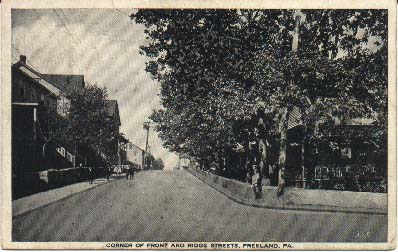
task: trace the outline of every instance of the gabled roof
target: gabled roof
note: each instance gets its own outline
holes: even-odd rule
[[[84,79],[84,75],[73,75],[53,74],[42,74],[44,78],[66,93],[70,94],[70,93],[74,91],[78,91],[83,89],[85,85]]]
[[[135,147],[137,149],[143,152],[145,152],[145,150],[141,148],[137,145],[133,143],[129,142],[128,144],[130,148],[130,145]],[[130,149],[129,147],[128,149]]]
[[[129,143],[129,140],[125,137],[124,136],[121,132],[119,135],[119,141],[123,142],[124,143]]]
[[[33,80],[51,93],[56,96],[60,96],[63,92],[62,90],[50,83],[44,78],[42,74],[36,71],[32,68],[23,62],[21,61],[20,61],[13,65],[14,68],[19,70],[22,74],[29,78]]]

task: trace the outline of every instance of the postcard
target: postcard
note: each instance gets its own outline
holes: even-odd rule
[[[396,80],[396,2],[392,0],[266,1],[201,1],[171,0],[166,1],[6,0],[1,5],[2,62],[1,83],[1,188],[2,248],[8,249],[229,250],[390,250],[396,248]]]

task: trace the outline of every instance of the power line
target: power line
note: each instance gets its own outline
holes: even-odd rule
[[[67,21],[69,22],[69,21],[64,12],[62,9],[59,9],[59,10]]]
[[[29,64],[32,68],[38,72],[39,72],[38,68],[34,66],[30,60],[27,60],[27,64],[28,62]],[[12,48],[14,48],[20,55],[24,55],[17,47],[12,44],[11,43]],[[17,58],[14,56],[13,56],[13,57]],[[18,58],[17,60],[19,60]]]
[[[69,34],[72,39],[77,46],[78,43],[76,41],[76,40],[71,32],[65,23],[61,18],[59,14],[58,13],[55,9],[52,9],[53,11],[57,16],[60,22],[64,27]],[[65,15],[62,11],[61,9],[61,11],[63,14],[65,18]]]
[[[59,10],[62,14],[66,21],[69,23],[69,20],[65,13],[62,9],[59,9]],[[77,40],[78,43],[81,44],[81,41],[73,36],[73,35],[70,31],[69,29],[69,31],[71,35],[74,40]]]
[[[22,55],[24,54],[20,51],[19,52],[19,48],[18,50],[12,43],[11,45],[16,51]]]
[[[124,15],[128,16],[130,19],[130,15],[124,12],[119,9],[113,9],[119,12]]]
[[[58,13],[55,9],[52,9],[54,13],[55,13],[58,18],[60,22],[64,27],[69,34],[72,39],[77,46],[80,42],[80,40],[78,44],[77,41],[76,43],[77,39],[75,39],[72,33],[67,26],[64,21],[63,21]],[[62,12],[64,16],[66,15]]]

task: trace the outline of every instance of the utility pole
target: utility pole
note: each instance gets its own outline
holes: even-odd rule
[[[148,170],[152,170],[153,166],[153,162],[151,161],[153,161],[151,157],[152,157],[150,147],[151,147],[148,143],[148,155],[147,160],[148,158],[148,165],[147,163],[148,169]]]
[[[292,44],[292,51],[296,53],[299,45],[299,33],[300,17],[298,14],[297,10],[296,12],[295,21],[295,25],[293,37]]]
[[[303,116],[302,118],[303,134],[302,138],[303,137],[301,145],[301,160],[302,162],[301,167],[302,187],[306,189],[306,180],[305,176],[306,172],[305,165],[305,148],[306,130]],[[296,53],[299,45],[299,35],[300,31],[299,29],[300,21],[300,17],[298,13],[296,11],[295,23],[295,27],[293,40],[292,45],[292,50]]]
[[[292,51],[296,53],[299,45],[300,25],[300,17],[297,11],[296,12],[295,23],[294,27],[294,31],[292,45]],[[301,145],[301,180],[303,188],[305,188],[306,187],[305,174],[304,157],[305,145],[305,133],[306,135],[305,124],[303,120],[303,139]],[[302,120],[304,119],[303,117]]]
[[[146,122],[144,122],[143,127],[146,131],[147,129],[146,142],[145,148],[144,159],[144,170],[147,165],[147,159],[146,161],[147,157],[148,145],[149,132],[150,126],[150,122],[148,121]]]
[[[305,156],[304,157],[305,147],[305,140],[306,134],[305,125],[303,121],[303,137],[301,145],[301,162],[302,160],[301,169],[302,187],[304,188],[306,187],[305,172],[306,174],[305,168],[305,164],[304,160]],[[297,11],[296,12],[295,21],[295,25],[293,38],[292,45],[292,50],[293,52],[297,52],[299,44],[299,33],[300,33],[299,29],[300,21],[300,17]]]
[[[280,168],[279,172],[278,181],[278,195],[282,195],[285,186],[286,180],[286,172],[285,168],[286,164],[287,144],[287,135],[289,124],[288,124],[292,108],[288,106],[288,107],[284,108],[284,120],[282,124],[280,144],[279,163]],[[292,41],[292,52],[297,52],[299,44],[299,30],[300,20],[299,11],[296,10],[294,14],[295,16],[295,24],[293,36]],[[304,168],[304,160],[303,158],[302,167],[302,177],[303,187],[305,187],[303,174],[305,173]],[[304,148],[302,148],[302,156],[304,159]],[[288,94],[291,91],[287,90]]]

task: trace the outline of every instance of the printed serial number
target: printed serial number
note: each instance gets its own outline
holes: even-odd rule
[[[361,238],[370,238],[371,236],[371,232],[367,231],[369,232],[356,232],[355,235],[356,237]]]

